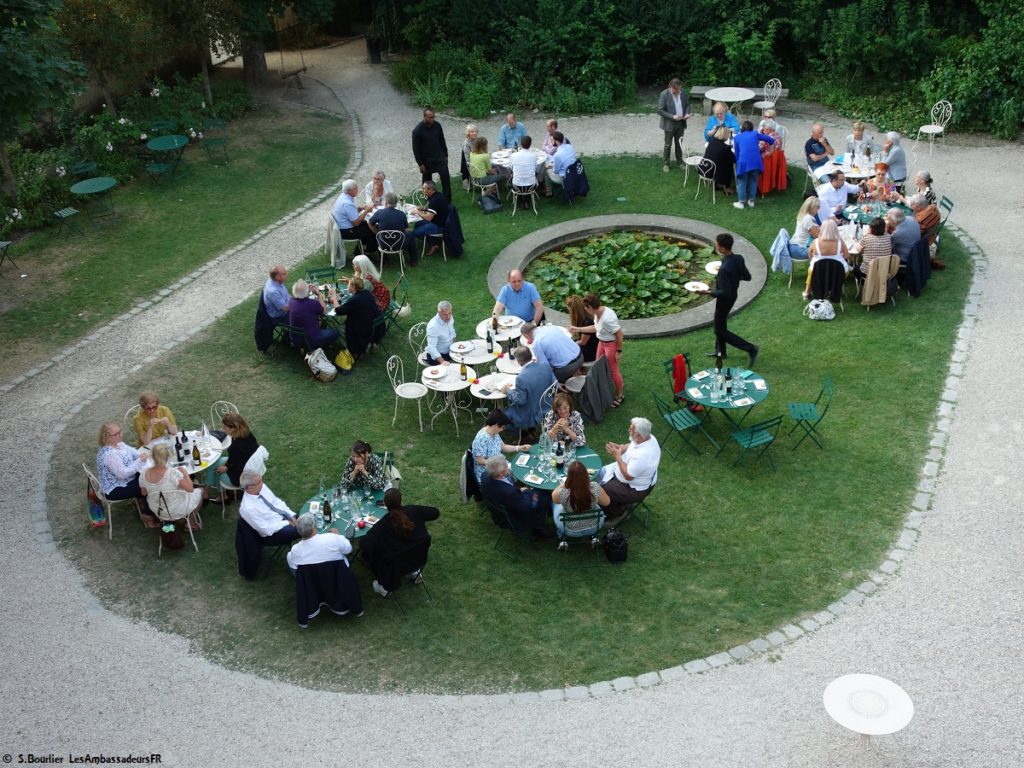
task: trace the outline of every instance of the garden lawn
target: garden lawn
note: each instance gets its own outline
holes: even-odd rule
[[[32,234],[11,248],[20,271],[6,265],[0,285],[0,332],[5,358],[0,364],[0,381],[8,378],[134,306],[306,201],[326,185],[338,180],[348,160],[346,123],[332,116],[307,109],[287,110],[265,105],[229,124],[228,164],[217,154],[212,161],[199,146],[189,146],[184,155],[189,174],[173,185],[155,185],[144,177],[113,189],[112,198],[117,217],[90,222],[88,204],[75,206],[82,212],[77,218],[87,237],[58,235],[56,227]]]
[[[408,378],[417,375],[410,348],[401,334],[330,385],[311,381],[297,353],[282,348],[263,358],[250,347],[255,300],[244,303],[200,336],[83,410],[59,443],[51,487],[51,517],[58,545],[109,608],[191,638],[198,652],[226,666],[314,687],[377,691],[507,691],[576,685],[657,670],[728,649],[821,610],[868,577],[891,547],[913,495],[972,270],[965,252],[947,233],[942,253],[950,268],[935,274],[924,296],[867,312],[852,297],[834,322],[813,322],[801,317],[800,287],[773,273],[758,299],[731,320],[731,327],[763,348],[757,369],[770,382],[771,394],[751,415],[750,422],[782,412],[789,401],[815,399],[826,371],[836,383],[837,397],[822,427],[825,451],[784,434],[773,450],[775,471],[762,462],[734,467],[734,448],[719,457],[685,450],[674,460],[663,454],[650,529],[628,522],[629,560],[614,568],[584,543],[558,553],[554,540],[521,547],[517,562],[493,550],[497,531],[486,514],[458,499],[458,461],[481,423],[463,421],[457,437],[449,416],[420,434],[413,403],[403,403],[392,428],[394,400],[383,367],[388,353],[403,355]],[[395,453],[406,501],[440,507],[426,578],[435,600],[426,604],[422,590],[398,595],[409,613],[372,593],[368,571],[356,565],[367,612],[359,619],[322,615],[304,632],[295,625],[293,580],[279,558],[266,579],[248,584],[237,575],[233,544],[237,505],[222,522],[218,505],[207,507],[198,548],[156,556],[156,532],[144,529],[130,510],[118,509],[115,539],[87,528],[79,463],[93,461],[99,422],[122,415],[142,388],[155,385],[182,425],[197,426],[216,398],[235,401],[270,454],[267,483],[296,510],[321,482],[337,480],[350,444],[358,438]],[[465,337],[493,305],[484,280],[490,260],[512,239],[560,219],[615,212],[671,214],[718,222],[766,250],[780,225],[792,228],[801,190],[770,198],[745,212],[692,199],[693,189],[680,190],[681,174],[662,175],[658,158],[588,159],[593,193],[570,210],[543,200],[539,214],[484,216],[457,195],[468,246],[462,259],[430,258],[409,273],[413,315],[406,324],[429,319],[438,298],[452,300],[457,330]],[[667,437],[650,393],[671,394],[662,362],[687,349],[699,365],[712,345],[710,328],[679,337],[627,341],[623,361],[627,404],[586,430],[591,446],[625,440],[630,416],[649,416],[662,443]],[[398,275],[389,267],[384,278],[392,285]],[[714,421],[715,433],[724,438],[723,421]]]

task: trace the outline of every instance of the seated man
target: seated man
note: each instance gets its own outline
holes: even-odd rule
[[[577,157],[573,146],[566,141],[564,135],[560,132],[556,132],[553,138],[556,148],[552,161],[552,166],[548,171],[547,179],[550,184],[562,185],[567,169],[576,162]],[[546,191],[550,194],[550,188]]]
[[[456,337],[452,309],[452,305],[447,301],[440,301],[437,306],[437,313],[428,323],[426,327],[426,337],[425,356],[427,365],[448,365],[451,359],[450,354],[450,348]]]
[[[530,531],[535,538],[544,538],[546,535],[543,530],[545,518],[550,514],[551,504],[550,494],[534,492],[529,489],[518,489],[511,478],[509,465],[504,455],[498,454],[487,459],[485,466],[486,474],[481,484],[481,494],[491,510],[492,519],[498,527],[506,528],[510,524],[520,531]],[[498,506],[504,507],[508,516],[508,521],[501,517]]]
[[[606,450],[615,461],[604,466],[599,475],[599,482],[611,500],[610,506],[604,507],[610,526],[614,526],[624,515],[627,507],[644,499],[657,481],[657,474],[661,454],[660,445],[651,432],[652,424],[647,418],[636,417],[631,420],[629,430],[630,442],[626,444],[606,443]]]
[[[542,147],[546,155],[553,156],[557,148],[554,142],[554,135],[558,130],[558,122],[554,119],[549,119],[546,123],[546,133]],[[568,138],[563,135],[564,143],[571,143]]]
[[[262,546],[285,544],[299,538],[299,533],[295,528],[295,513],[265,485],[261,475],[251,470],[244,470],[240,477],[240,485],[244,491],[239,510],[239,517],[236,527],[236,550],[240,575],[249,580],[255,580],[259,568]]]
[[[307,512],[295,519],[294,526],[300,540],[293,545],[287,555],[287,562],[293,573],[301,565],[315,564],[340,559],[347,567],[349,563],[347,556],[353,552],[352,543],[337,530],[333,528],[323,533],[318,533],[313,513]]]
[[[728,110],[725,104],[721,102],[716,102],[713,107],[712,113],[707,122],[704,131],[704,135],[705,141],[709,141],[711,137],[720,127],[724,126],[733,132],[733,134],[740,132],[740,125],[734,114]]]
[[[805,159],[809,168],[820,181],[828,174],[821,169],[829,162],[829,157],[836,153],[824,135],[824,127],[819,123],[815,123],[812,127],[811,137],[805,143]]]
[[[511,182],[514,187],[527,188],[531,186],[538,185],[542,182],[544,165],[538,165],[537,156],[531,149],[533,139],[529,136],[524,136],[521,143],[521,149],[512,155],[509,162],[512,174]]]
[[[360,241],[365,252],[369,253],[376,250],[376,243],[372,233],[364,220],[373,207],[372,203],[359,207],[355,201],[359,191],[358,183],[352,179],[345,179],[342,184],[342,191],[335,204],[332,213],[335,222],[343,239]]]
[[[934,256],[934,248],[937,230],[941,220],[941,215],[935,203],[928,204],[925,194],[919,193],[910,197],[907,202],[914,214],[914,218],[919,226],[921,236],[928,238],[929,246],[932,253],[931,262],[932,268],[940,270],[945,268],[945,263]]]
[[[427,199],[426,204],[417,207],[417,212],[421,219],[413,228],[413,238],[419,238],[442,234],[449,214],[449,203],[443,194],[438,191],[433,181],[428,180],[422,183],[422,192]],[[410,262],[411,266],[416,266],[418,262],[417,249],[414,248]],[[435,244],[427,251],[427,255],[434,255],[440,246]]]
[[[263,289],[262,296],[266,311],[275,326],[288,323],[288,312],[289,296],[287,287],[284,285],[288,272],[286,268],[280,265],[276,265],[271,270]]]
[[[549,363],[535,361],[528,347],[520,346],[515,349],[513,356],[516,362],[521,366],[521,370],[514,384],[505,384],[503,389],[507,394],[508,407],[504,410],[514,428],[524,431],[534,430],[543,418],[544,411],[550,404],[541,404],[541,397],[546,389],[554,382],[554,377]]]
[[[351,542],[334,529],[318,534],[314,514],[307,512],[299,517],[295,524],[295,529],[301,538],[287,554],[287,562],[296,580],[297,619],[300,628],[307,628],[309,619],[318,616],[322,605],[326,605],[335,615],[346,615],[351,613],[358,618],[363,613],[361,596],[355,576],[350,570],[347,555],[353,551]],[[311,570],[308,566],[326,566],[336,563],[341,572],[316,568]]]
[[[493,309],[492,316],[497,317],[505,313],[536,324],[540,322],[544,314],[543,302],[536,287],[533,283],[524,280],[522,272],[517,269],[509,271],[508,282],[500,291]]]
[[[406,213],[396,207],[398,202],[398,196],[393,192],[387,192],[384,196],[384,207],[372,214],[367,226],[374,235],[382,231],[396,231],[403,234],[403,250],[411,257],[410,239],[407,235],[408,221]]]
[[[538,327],[532,322],[526,322],[521,329],[522,336],[531,347],[534,358],[539,362],[549,364],[558,383],[563,384],[579,370],[583,363],[583,351],[570,335],[563,332],[563,329],[553,326]]]
[[[885,214],[886,229],[891,236],[893,252],[899,256],[901,263],[906,264],[913,248],[921,237],[921,231],[916,219],[907,218],[903,210],[899,208],[892,208]]]
[[[311,351],[319,347],[326,347],[339,339],[341,333],[335,328],[320,328],[320,317],[326,313],[326,305],[319,289],[315,286],[310,287],[305,280],[300,279],[293,285],[292,294],[293,298],[289,303],[288,323],[303,330],[305,338],[293,333],[291,339],[293,346],[308,347],[307,351]],[[333,285],[330,289],[329,298],[333,308],[337,308],[339,304]]]
[[[506,121],[502,126],[499,132],[498,141],[499,149],[515,149],[520,146],[523,138],[527,133],[525,126],[517,122],[514,113],[508,113],[506,117]]]
[[[820,202],[820,216],[823,221],[830,216],[842,221],[846,219],[844,210],[848,204],[849,195],[855,195],[859,196],[862,191],[860,187],[846,182],[845,175],[842,171],[835,171],[827,175],[828,181],[817,189],[817,196]]]

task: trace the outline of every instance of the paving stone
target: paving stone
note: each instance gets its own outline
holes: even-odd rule
[[[732,658],[738,660],[747,658],[753,655],[753,651],[746,643],[735,647],[729,650],[728,653]]]
[[[612,685],[615,690],[619,692],[630,690],[636,687],[636,682],[635,678],[627,676],[623,676],[612,681]]]
[[[858,605],[864,601],[865,597],[863,594],[855,590],[852,590],[841,598],[841,601],[851,606]]]
[[[924,521],[924,515],[920,512],[911,512],[907,517],[904,523],[904,528],[915,530],[919,530]]]
[[[540,695],[536,692],[520,692],[512,695],[513,702],[517,704],[528,704],[540,701]]]
[[[815,614],[814,619],[819,625],[823,625],[829,623],[836,618],[835,615],[828,611],[822,611]]]
[[[57,554],[57,548],[55,544],[52,540],[47,542],[43,542],[39,544],[39,550],[44,554]]]
[[[48,521],[45,518],[41,520],[33,520],[32,530],[38,534],[50,533],[51,531]]]
[[[945,387],[948,389],[957,389],[961,381],[959,377],[954,375],[948,375],[945,381]]]
[[[542,701],[563,701],[565,698],[565,694],[564,689],[548,689],[540,691],[539,696]]]
[[[6,393],[12,391],[15,387],[15,385],[11,383],[0,386],[0,392]]]
[[[589,686],[590,694],[594,697],[598,697],[607,696],[613,694],[614,690],[611,683],[607,681],[602,681],[600,682],[594,683]]]
[[[748,644],[755,653],[763,653],[767,651],[771,648],[771,644],[763,637],[752,639]]]
[[[716,668],[729,664],[732,660],[732,658],[727,651],[707,657],[706,660],[711,667]]]
[[[158,291],[158,296],[163,297],[169,296],[174,292],[170,288],[166,288]]]
[[[894,561],[901,562],[905,559],[908,554],[908,550],[900,549],[893,549],[887,554],[887,558]]]
[[[936,462],[941,462],[943,455],[943,451],[939,448],[931,448],[926,455],[926,459]]]
[[[686,676],[687,671],[682,665],[678,665],[666,669],[660,670],[659,675],[662,681],[668,682],[681,679]]]
[[[795,639],[804,634],[803,630],[793,624],[789,624],[782,627],[782,632],[790,639]]]
[[[866,595],[869,595],[873,593],[877,590],[877,585],[872,581],[865,581],[858,585],[857,590],[861,592]]]
[[[588,689],[583,686],[573,686],[575,687],[566,688],[564,692],[566,700],[577,701],[588,700],[590,696]]]
[[[42,371],[39,367],[30,369],[23,374],[27,378],[32,378]]]
[[[939,470],[939,466],[937,462],[933,461],[927,461],[924,465],[922,469],[922,474],[928,477],[933,477],[937,476]]]
[[[818,622],[813,619],[804,619],[799,622],[799,626],[806,632],[812,632],[816,630],[819,626]]]
[[[904,529],[897,542],[896,547],[902,549],[910,549],[915,542],[918,535],[916,531]]]
[[[779,631],[772,631],[765,636],[767,641],[773,646],[778,646],[787,642],[787,638],[785,634]]]
[[[912,505],[913,508],[919,510],[927,510],[930,505],[931,499],[931,494],[918,492],[915,496]]]
[[[941,418],[936,421],[935,426],[935,430],[940,432],[947,433],[952,427],[952,420],[949,418]]]
[[[887,574],[892,574],[897,571],[899,566],[898,563],[892,560],[887,560],[880,565],[879,568],[880,571]]]
[[[708,671],[713,667],[706,659],[696,659],[690,661],[683,665],[683,667],[688,674],[696,674]]]
[[[947,403],[954,403],[957,401],[958,397],[957,391],[954,389],[944,389],[940,397],[941,400]]]
[[[933,434],[930,442],[930,446],[940,448],[944,447],[946,445],[948,438],[948,434],[945,432],[938,432],[940,433]]]
[[[884,583],[886,579],[884,575],[877,573],[871,575],[871,580],[875,583],[880,586]]]
[[[649,687],[660,684],[661,680],[659,673],[651,671],[637,676],[636,679],[636,685],[643,687]]]

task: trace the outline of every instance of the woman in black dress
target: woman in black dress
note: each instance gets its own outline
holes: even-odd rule
[[[717,187],[724,189],[727,194],[731,194],[734,183],[734,165],[735,159],[733,151],[726,142],[730,137],[730,130],[724,126],[720,126],[710,138],[703,157],[715,163],[715,171],[714,182]]]
[[[357,358],[365,353],[371,343],[379,343],[383,338],[385,327],[383,323],[374,327],[374,322],[382,313],[373,295],[364,289],[364,281],[357,276],[348,280],[349,298],[335,310],[336,315],[346,315],[345,342],[350,353]]]
[[[385,491],[383,500],[388,513],[371,528],[363,540],[362,555],[374,574],[373,590],[384,597],[399,586],[402,578],[406,576],[415,582],[419,579],[419,572],[426,563],[427,550],[432,540],[424,523],[439,519],[440,512],[436,507],[413,505],[403,506],[401,493],[396,487]]]
[[[251,456],[255,453],[259,446],[258,442],[251,432],[249,426],[242,416],[236,413],[227,413],[222,418],[222,424],[224,431],[231,439],[231,443],[227,450],[227,460],[221,464],[211,468],[216,475],[226,475],[232,486],[239,486],[240,475]],[[213,485],[213,479],[207,471],[207,486]]]

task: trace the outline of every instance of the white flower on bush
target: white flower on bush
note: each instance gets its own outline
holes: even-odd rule
[[[148,135],[146,133],[142,133],[140,136],[140,140],[145,141],[148,139]]]
[[[157,88],[153,88],[151,91],[151,96],[156,98],[160,97],[160,90]]]
[[[111,142],[106,143],[106,151],[112,153],[114,148]]]
[[[198,138],[201,139],[203,139],[203,133],[200,131],[198,134]]]
[[[201,103],[201,108],[205,110],[206,108],[206,103],[207,102],[203,101]]]
[[[126,125],[128,121],[123,117],[121,117],[118,121],[119,126],[120,125]]]
[[[22,220],[22,214],[18,208],[13,208],[10,215],[13,220]]]
[[[194,129],[190,128],[189,130],[189,134],[191,138],[196,138],[196,133]]]
[[[61,166],[57,166],[56,169],[56,173],[58,177],[63,177],[66,175],[66,171],[65,167]]]

